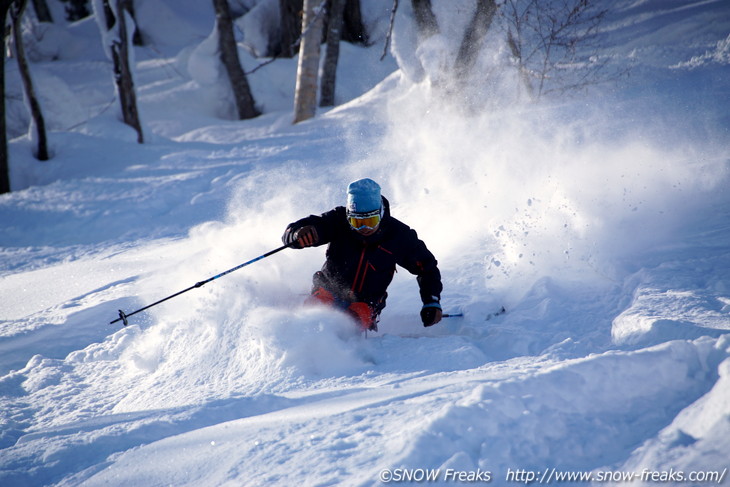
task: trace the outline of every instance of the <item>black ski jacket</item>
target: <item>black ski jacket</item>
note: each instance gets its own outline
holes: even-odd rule
[[[345,207],[339,206],[319,216],[311,215],[289,225],[282,238],[285,245],[294,242],[294,233],[303,226],[311,225],[315,227],[319,238],[315,246],[327,244],[326,260],[321,270],[315,274],[314,287],[321,286],[333,293],[338,299],[348,302],[362,301],[371,305],[379,312],[385,305],[386,291],[393,278],[397,264],[416,276],[423,304],[439,302],[442,289],[441,278],[436,259],[410,227],[391,216],[388,201],[383,196],[384,216],[376,233],[365,237],[351,228],[347,220]]]

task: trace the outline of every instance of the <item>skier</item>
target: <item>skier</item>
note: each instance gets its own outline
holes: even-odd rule
[[[350,313],[364,330],[377,330],[378,318],[386,303],[387,288],[392,280],[398,264],[416,276],[423,305],[420,314],[424,327],[432,326],[441,320],[440,294],[442,290],[441,278],[436,259],[416,233],[405,224],[390,215],[389,201],[381,195],[381,188],[374,180],[366,178],[349,183],[347,190],[347,207],[339,206],[319,216],[311,215],[288,225],[282,238],[283,242],[295,248],[303,248],[328,244],[325,262],[321,270],[314,274],[310,301],[338,307]]]

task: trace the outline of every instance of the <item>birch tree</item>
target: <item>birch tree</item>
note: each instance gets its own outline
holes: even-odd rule
[[[304,0],[304,13],[302,23],[302,39],[300,45],[295,91],[294,114],[294,124],[314,117],[316,110],[320,47],[322,35],[322,11],[324,2],[317,0]]]

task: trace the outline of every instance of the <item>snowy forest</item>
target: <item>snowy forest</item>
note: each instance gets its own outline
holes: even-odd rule
[[[730,194],[730,2],[721,0],[0,0],[5,27],[0,126],[0,486],[428,485],[569,483],[585,485],[730,485]],[[394,216],[411,226],[436,257],[443,281],[441,304],[448,317],[430,328],[421,325],[419,289],[413,274],[398,268],[377,331],[361,332],[348,315],[330,307],[305,305],[314,274],[324,263],[326,247],[279,249],[286,224],[345,204],[347,183],[365,177],[378,181]]]
[[[229,1],[213,1],[214,26],[207,55],[218,60],[214,76],[220,77],[218,116],[243,120],[257,117],[262,113],[252,92],[238,52],[239,45],[261,63],[250,70],[249,74],[278,59],[298,57],[294,97],[294,123],[314,117],[317,105],[327,108],[334,105],[340,41],[371,48],[376,42],[384,43],[382,59],[386,54],[399,4],[396,0],[390,5],[381,0],[369,4],[364,16],[359,0],[331,0]],[[533,102],[551,91],[570,91],[626,74],[626,67],[616,67],[608,74],[607,58],[598,56],[596,38],[607,11],[588,1],[558,0],[531,2],[485,0],[476,2],[458,46],[451,59],[441,59],[436,75],[441,97],[458,99],[465,105],[479,104],[471,91],[484,92],[482,69],[476,77],[471,77],[487,36],[497,15],[506,26],[501,35],[519,79],[518,88]],[[84,0],[33,0],[29,13],[27,0],[6,0],[0,7],[8,25],[8,53],[17,60],[17,71],[23,86],[22,93],[13,90],[9,99],[10,124],[6,122],[6,103],[0,104],[0,117],[5,138],[0,141],[0,193],[10,191],[7,139],[27,131],[36,144],[32,151],[39,161],[48,160],[54,152],[49,147],[46,123],[40,98],[52,98],[52,93],[37,94],[26,51],[34,61],[57,60],[59,43],[68,39],[76,24],[93,15],[99,28],[102,46],[109,61],[122,120],[136,132],[138,143],[144,143],[144,134],[139,115],[133,65],[135,47],[156,50],[158,32],[154,24],[145,20],[146,8],[155,8],[152,3],[111,0],[92,1]],[[410,5],[415,28],[412,50],[428,50],[441,29],[430,0],[411,0]],[[383,33],[382,20],[390,8],[388,31]],[[423,76],[416,67],[416,79]],[[323,60],[320,81],[320,56]]]

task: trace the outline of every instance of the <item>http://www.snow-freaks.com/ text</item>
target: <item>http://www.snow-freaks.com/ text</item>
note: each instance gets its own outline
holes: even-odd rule
[[[635,472],[601,470],[589,471],[571,471],[548,468],[540,470],[518,469],[508,468],[501,480],[507,483],[538,484],[565,483],[620,483],[624,482],[663,483],[711,484],[718,485],[724,482],[728,468],[722,470],[710,471],[686,471],[672,469],[664,471],[645,469]],[[472,470],[461,470],[449,468],[430,469],[426,468],[394,468],[380,470],[379,481],[383,483],[426,483],[431,482],[454,483],[490,483],[498,479],[494,472],[480,469]]]

